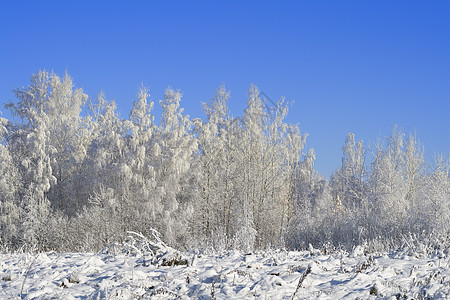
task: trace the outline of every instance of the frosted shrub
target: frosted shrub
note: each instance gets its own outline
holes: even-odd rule
[[[255,244],[257,232],[256,230],[250,227],[242,227],[236,234],[234,238],[234,248],[237,249],[247,252],[249,252],[253,251]]]
[[[126,239],[121,243],[114,243],[106,247],[102,251],[102,253],[116,255],[121,253],[132,256],[138,257],[144,266],[150,264],[161,266],[186,265],[188,261],[186,257],[180,252],[173,248],[168,246],[161,240],[159,232],[153,229],[150,230],[151,236],[147,237],[140,233],[128,231]]]

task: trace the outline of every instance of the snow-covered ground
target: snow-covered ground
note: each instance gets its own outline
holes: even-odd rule
[[[270,251],[250,253],[231,251],[213,255],[208,254],[190,253],[183,254],[187,261],[187,265],[163,266],[163,258],[154,259],[146,258],[141,255],[101,253],[96,254],[74,253],[0,254],[0,299],[24,298],[29,299],[208,299],[307,299],[316,298],[323,299],[390,298],[395,299],[450,298],[450,278],[449,257],[444,252],[425,255],[421,255],[402,251],[372,255],[365,253],[363,247],[358,247],[350,253],[337,251],[329,254],[321,253],[317,250],[297,252],[283,251]]]

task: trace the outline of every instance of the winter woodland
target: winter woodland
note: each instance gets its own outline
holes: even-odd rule
[[[180,250],[197,248],[254,250],[271,248],[304,249],[326,245],[348,249],[363,243],[379,249],[387,249],[400,245],[405,236],[448,235],[450,222],[450,157],[438,156],[435,162],[425,162],[423,148],[417,138],[394,127],[391,135],[377,145],[365,145],[350,132],[343,142],[341,167],[327,180],[314,170],[315,152],[306,148],[307,134],[301,132],[298,126],[285,123],[290,103],[280,99],[272,109],[267,109],[256,86],[251,86],[245,111],[241,117],[232,117],[227,106],[229,92],[221,85],[212,101],[204,104],[205,119],[192,119],[182,111],[181,92],[168,88],[159,104],[163,112],[158,123],[152,113],[154,105],[146,88],[140,88],[127,119],[119,118],[115,103],[101,94],[94,100],[74,85],[67,73],[63,78],[42,70],[31,78],[30,86],[15,90],[16,100],[5,105],[13,120],[0,119],[0,240],[3,249],[15,249],[25,246],[45,250],[80,252],[98,250],[115,241],[123,241],[128,230],[148,235],[155,229],[165,243]]]

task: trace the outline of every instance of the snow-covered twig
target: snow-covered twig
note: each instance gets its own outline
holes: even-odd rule
[[[23,289],[27,278],[31,269],[36,261],[37,257],[38,256],[34,256],[33,260],[29,266],[25,274],[24,280],[23,280],[21,288],[20,297],[22,300],[23,293]]]
[[[294,299],[296,294],[300,288],[303,282],[307,276],[307,275],[311,273],[311,265],[308,266],[308,267],[299,279],[299,281],[295,291],[291,298],[291,300],[293,300]]]

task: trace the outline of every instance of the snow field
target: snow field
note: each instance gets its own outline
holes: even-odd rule
[[[358,246],[352,253],[338,252],[323,254],[316,250],[299,252],[273,251],[246,253],[235,251],[224,252],[219,255],[184,253],[188,260],[188,265],[165,266],[155,263],[144,262],[143,257],[120,254],[58,253],[20,254],[0,254],[0,299],[59,299],[238,299],[357,299],[417,299],[421,298],[444,299],[450,297],[450,279],[449,258],[446,254],[423,256],[402,252],[376,254],[366,254]]]

